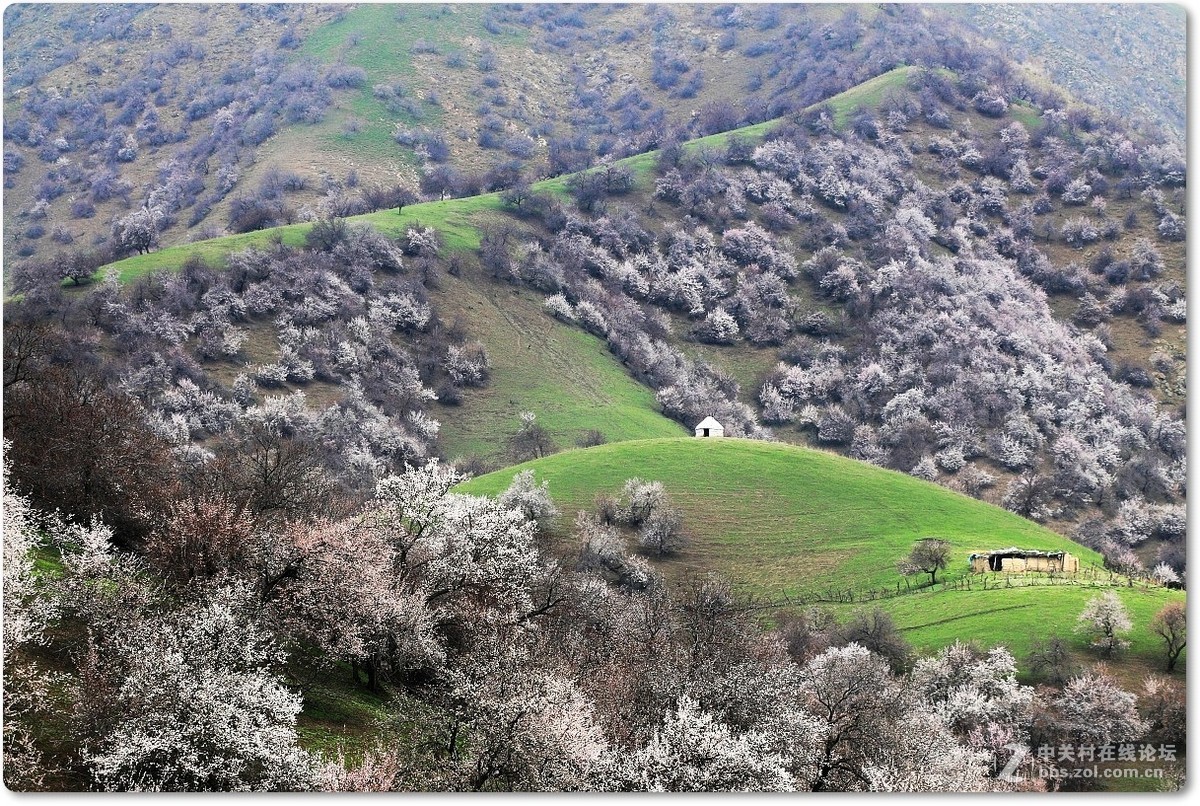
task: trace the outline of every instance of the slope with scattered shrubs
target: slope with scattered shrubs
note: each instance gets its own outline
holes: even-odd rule
[[[1169,601],[1184,601],[1185,593],[1114,577],[1114,588],[1096,553],[1012,513],[913,478],[812,449],[737,439],[684,439],[643,440],[568,452],[481,476],[462,485],[461,491],[490,495],[503,491],[518,472],[532,468],[539,483],[545,481],[560,512],[548,529],[565,557],[579,550],[572,527],[577,511],[594,509],[597,494],[617,495],[627,477],[661,481],[672,505],[681,510],[685,547],[676,555],[653,563],[670,580],[715,570],[744,592],[782,601],[784,596],[823,600],[854,591],[859,602],[820,602],[845,618],[862,608],[882,607],[889,614],[913,648],[925,653],[964,639],[984,646],[1007,645],[1023,659],[1038,641],[1056,635],[1065,639],[1080,661],[1090,659],[1087,634],[1075,632],[1077,618],[1087,600],[1106,590],[1115,590],[1131,613],[1131,676],[1162,667],[1162,641],[1148,629],[1154,614]],[[990,574],[987,587],[967,569],[969,552],[1014,547],[1069,551],[1079,558],[1083,572],[1098,572],[1081,585],[1063,585],[1039,575],[1010,578]],[[949,565],[931,589],[875,600],[861,600],[867,589],[907,589],[896,567],[919,538],[935,536],[951,542]],[[958,581],[959,588],[941,589],[942,580]],[[929,581],[925,575],[909,581],[914,588]]]
[[[739,435],[759,435],[764,422],[783,440],[834,446],[855,458],[945,483],[1037,519],[1053,521],[1119,562],[1136,545],[1143,565],[1167,562],[1182,570],[1169,544],[1181,535],[1182,425],[1163,404],[1178,396],[1182,350],[1182,161],[1168,146],[1122,140],[1124,129],[1083,109],[1048,110],[1033,131],[1014,118],[1028,117],[1018,95],[973,76],[903,69],[881,76],[766,133],[762,127],[690,146],[668,142],[661,150],[540,184],[541,199],[522,208],[510,193],[441,203],[430,211],[456,227],[459,246],[475,231],[486,276],[547,294],[547,311],[607,340],[611,351],[654,389],[665,414],[686,425],[714,413]],[[388,213],[374,216],[400,230],[406,217]],[[684,359],[708,361],[717,368],[692,372]],[[568,190],[578,209],[562,204]]]
[[[469,250],[479,248],[482,226],[505,214],[507,207],[499,191],[469,197],[423,202],[402,207],[399,212],[392,209],[348,217],[346,221],[367,223],[389,236],[400,236],[411,226],[419,224],[437,229],[450,249]],[[288,245],[300,245],[313,223],[305,222],[167,247],[159,250],[118,260],[98,269],[96,279],[115,269],[122,282],[129,282],[151,271],[179,269],[194,254],[213,266],[222,266],[230,253],[249,247],[264,247],[277,239]],[[836,126],[844,125],[851,109],[877,107],[888,89],[902,87],[916,68],[901,66],[826,100],[834,111]],[[752,144],[758,143],[768,131],[782,123],[782,118],[698,138],[683,144],[685,152],[695,153],[703,149],[720,149],[726,147],[732,138],[741,138]],[[618,160],[612,164],[631,171],[634,191],[653,192],[653,170],[660,151],[652,151]],[[532,183],[531,190],[563,196],[574,173]]]
[[[1133,626],[1125,638],[1130,642],[1126,652],[1116,654],[1115,671],[1131,686],[1138,686],[1143,674],[1164,670],[1164,641],[1149,628],[1156,613],[1169,602],[1185,602],[1185,592],[1156,587],[1031,586],[1006,588],[1002,584],[986,591],[935,591],[897,598],[881,603],[912,647],[922,653],[965,639],[986,647],[1002,644],[1008,646],[1018,658],[1024,658],[1041,642],[1055,635],[1064,640],[1078,662],[1089,662],[1099,657],[1090,644],[1091,634],[1076,630],[1077,620],[1088,600],[1108,590],[1115,592],[1129,612]],[[1181,656],[1177,671],[1183,671],[1187,655]]]
[[[682,429],[662,415],[651,391],[635,381],[596,337],[546,316],[536,295],[528,290],[489,283],[472,260],[462,260],[459,270],[442,278],[430,294],[447,321],[458,318],[488,349],[494,367],[487,388],[467,390],[462,401],[436,407],[435,413],[442,426],[439,451],[448,458],[476,457],[493,462],[507,458],[504,437],[516,430],[520,411],[533,411],[557,447],[570,446],[590,431],[598,431],[607,441],[677,435]],[[389,237],[402,237],[411,227],[435,228],[446,252],[464,254],[479,249],[484,230],[513,218],[500,192],[471,197],[427,202],[349,218],[346,222],[366,224]],[[97,271],[98,277],[114,270],[122,283],[132,283],[154,271],[178,269],[194,257],[213,267],[225,267],[231,254],[249,248],[268,248],[273,242],[295,247],[304,245],[313,224],[303,223],[182,245],[127,258]],[[853,107],[878,102],[887,88],[903,85],[912,70],[900,67],[838,96],[830,103],[838,115]],[[735,136],[754,144],[779,120],[684,143],[685,153],[724,147]],[[651,194],[657,151],[621,160],[616,164],[632,174],[635,194]],[[532,190],[552,195],[566,194],[570,175],[535,183]]]
[[[493,181],[501,165],[516,166],[528,177],[572,172],[602,155],[625,156],[646,150],[666,129],[683,128],[691,137],[775,117],[856,84],[896,64],[952,62],[955,51],[943,54],[944,34],[928,12],[915,8],[902,13],[815,6],[749,7],[407,4],[209,6],[201,3],[100,8],[27,4],[5,11],[6,120],[5,141],[5,256],[46,258],[63,245],[104,242],[114,221],[144,202],[162,209],[165,244],[243,230],[243,201],[277,223],[301,220],[305,209],[325,209],[351,199],[359,210],[378,209],[367,190],[400,184],[415,187],[425,170],[448,169],[456,178],[456,196],[507,185]],[[581,70],[575,54],[590,54]]]
[[[668,570],[718,570],[741,583],[775,594],[819,594],[830,588],[864,590],[897,584],[896,564],[919,538],[933,535],[950,541],[953,547],[947,579],[965,577],[969,552],[1010,547],[1072,551],[1086,568],[1100,560],[1094,552],[1014,514],[909,476],[809,448],[739,439],[708,440],[683,438],[632,441],[559,454],[479,477],[463,486],[464,491],[490,495],[504,490],[517,472],[532,467],[538,479],[547,481],[561,514],[552,529],[567,545],[576,511],[591,508],[597,493],[615,493],[629,477],[658,480],[684,515],[683,530],[692,543],[678,558],[667,563]]]

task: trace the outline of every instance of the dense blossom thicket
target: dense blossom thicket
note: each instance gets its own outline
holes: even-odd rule
[[[427,408],[432,400],[458,401],[461,388],[487,385],[489,363],[485,347],[472,339],[460,324],[441,320],[428,299],[429,264],[419,243],[438,248],[430,230],[414,229],[400,242],[336,221],[315,225],[307,251],[278,246],[233,254],[225,271],[213,271],[194,261],[177,274],[156,274],[127,291],[111,276],[82,299],[64,298],[55,286],[34,285],[10,320],[11,358],[26,345],[32,350],[20,368],[45,380],[50,374],[106,375],[111,389],[144,406],[151,432],[202,472],[240,464],[250,476],[270,477],[283,462],[275,455],[300,452],[351,495],[369,490],[377,478],[433,456],[439,425]],[[6,403],[18,413],[11,427],[18,476],[45,471],[63,456],[42,453],[45,436],[37,409],[45,409],[46,382],[6,384]],[[69,323],[70,334],[38,338],[50,316]],[[335,401],[321,406],[309,402],[305,392],[337,389]],[[73,351],[70,371],[56,366],[58,349]]]
[[[536,546],[537,525],[518,506],[449,492],[462,476],[435,462],[380,481],[373,497],[347,516],[284,520],[244,517],[229,499],[181,501],[196,518],[159,527],[136,553],[119,550],[102,522],[79,526],[42,515],[5,488],[5,782],[16,789],[55,786],[167,791],[184,789],[747,790],[967,791],[1024,788],[995,778],[1012,745],[1083,731],[1098,743],[1133,740],[1150,729],[1131,695],[1100,671],[1069,680],[1061,696],[1017,683],[1014,657],[1002,647],[982,654],[960,643],[919,661],[905,673],[846,634],[811,627],[766,633],[726,584],[712,577],[670,587],[648,570],[634,587],[608,581],[582,565],[575,571],[547,558]],[[388,698],[389,716],[354,759],[300,749],[296,730],[302,699],[323,695],[319,682],[347,676],[340,697],[359,689]],[[177,555],[193,546],[197,520],[212,536],[241,530],[230,551],[187,566]],[[61,568],[52,575],[34,572],[30,550],[62,552]],[[528,499],[532,480],[522,479],[504,500]],[[74,736],[70,750],[48,737]]]
[[[1136,146],[1120,134],[1048,109],[1034,131],[1011,119],[986,129],[962,95],[970,85],[927,72],[887,99],[879,111],[852,114],[848,132],[834,132],[830,110],[817,108],[796,125],[778,127],[757,147],[732,137],[723,152],[662,152],[654,188],[657,200],[684,215],[654,234],[613,196],[589,217],[566,213],[556,235],[518,250],[508,275],[547,292],[546,311],[606,338],[611,349],[657,390],[664,411],[686,423],[712,413],[737,435],[767,435],[759,421],[860,459],[991,498],[1027,518],[1078,522],[1078,535],[1124,571],[1142,568],[1135,551],[1158,545],[1161,560],[1183,572],[1185,430],[1181,419],[1145,390],[1156,383],[1143,369],[1109,359],[1113,319],[1134,320],[1148,336],[1186,318],[1182,287],[1163,273],[1172,227],[1138,228],[1137,219],[1174,221],[1183,177],[1182,157],[1161,145]],[[680,337],[717,346],[742,345],[778,351],[779,363],[757,388],[757,412],[738,401],[738,385],[715,368],[680,360],[670,345]],[[1054,262],[1081,219],[1108,243],[1087,268]],[[1055,314],[1051,300],[1074,300],[1076,311],[1068,322]],[[1180,365],[1158,353],[1170,388]],[[1121,221],[1108,211],[1108,199],[1130,211]]]
[[[5,255],[43,258],[71,243],[130,253],[140,247],[122,236],[130,217],[146,210],[163,241],[253,230],[325,215],[347,215],[409,203],[418,186],[429,199],[499,190],[661,146],[676,130],[697,137],[796,112],[894,67],[919,64],[1010,80],[1008,64],[962,18],[929,7],[828,10],[806,6],[648,6],[643,10],[547,4],[487,8],[480,17],[433,6],[394,10],[388,23],[406,27],[428,21],[431,33],[389,53],[395,61],[380,66],[361,26],[379,17],[327,6],[256,4],[214,10],[202,5],[171,10],[123,5],[12,9],[6,21],[5,75],[14,95],[4,131],[3,178],[17,207]],[[279,137],[335,138],[361,161],[338,175],[312,150],[290,164],[262,165],[280,158]],[[1049,106],[1062,105],[1055,90],[1012,80],[1011,94]],[[968,96],[981,112],[1000,115],[1011,98],[975,87]],[[1055,43],[1086,63],[1095,47],[1065,35]],[[541,54],[535,79],[514,34]],[[373,141],[390,137],[398,153],[381,158]],[[110,58],[95,55],[119,41],[121,53]],[[737,77],[736,85],[715,79],[718,70]],[[415,163],[398,176],[394,159]],[[446,19],[454,13],[462,18],[447,30]],[[442,123],[444,107],[456,112]]]
[[[636,87],[620,92],[611,63],[576,70],[572,117],[561,126],[513,130],[521,108],[502,95],[495,51],[481,49],[480,147],[510,156],[484,178],[455,170],[447,133],[404,128],[395,135],[420,158],[426,199],[499,188],[510,217],[492,216],[476,254],[451,253],[435,230],[415,225],[397,240],[343,218],[366,209],[411,204],[414,191],[327,181],[318,210],[292,207],[307,180],[286,170],[268,170],[251,192],[241,176],[280,124],[319,122],[334,93],[362,87],[363,70],[293,58],[305,17],[255,5],[245,15],[280,28],[277,45],[212,75],[207,51],[165,31],[137,80],[82,96],[41,86],[36,65],[16,76],[27,87],[5,124],[5,182],[42,170],[21,244],[38,243],[54,210],[106,220],[97,247],[11,266],[4,329],[4,738],[6,783],[14,789],[215,790],[987,790],[1025,786],[996,778],[1014,745],[1184,742],[1180,691],[1156,676],[1134,695],[1101,666],[1081,670],[1055,635],[1038,644],[1028,665],[1043,687],[1020,684],[1011,652],[956,645],[916,658],[882,611],[855,613],[841,626],[820,610],[782,615],[775,629],[718,577],[666,583],[650,560],[687,550],[680,516],[659,482],[636,478],[573,522],[578,556],[552,559],[541,534],[557,511],[549,487],[526,470],[495,500],[452,493],[464,474],[440,462],[434,402],[468,407],[491,373],[488,346],[433,304],[442,271],[478,284],[516,283],[543,296],[546,315],[595,335],[685,426],[715,415],[729,436],[805,441],[955,488],[1074,533],[1119,572],[1173,586],[1185,580],[1185,449],[1183,357],[1164,346],[1139,362],[1121,347],[1187,321],[1182,283],[1185,163],[1179,151],[1025,84],[997,57],[933,35],[913,7],[782,22],[780,9],[715,6],[707,18],[720,48],[760,61],[742,108],[711,103],[677,126]],[[207,216],[226,203],[230,230],[250,231],[301,218],[313,221],[302,249],[271,239],[213,269],[196,260],[123,286],[115,274],[87,286],[116,250],[143,253]],[[648,10],[653,86],[675,102],[701,96],[706,80],[681,44],[673,10]],[[580,10],[541,6],[496,9],[484,22],[491,34],[536,24],[545,47],[563,50],[626,35],[589,31]],[[948,69],[916,69],[868,110],[812,104],[902,62]],[[1079,618],[1104,656],[1121,652],[1129,622],[1118,599],[1096,599]],[[573,202],[533,190],[525,163],[547,146],[545,174],[595,166],[564,183]],[[554,449],[534,412],[524,412],[510,453],[532,459]],[[81,41],[117,39],[136,30],[132,10],[101,9]],[[786,114],[763,138],[733,135],[710,147],[683,146],[684,138]],[[1172,667],[1185,639],[1183,612],[1164,608],[1152,625]],[[338,733],[322,715],[329,698],[355,709],[361,733]],[[411,119],[418,111],[402,86],[380,84],[371,97]],[[641,175],[615,158],[658,146],[652,171]],[[769,357],[751,387],[720,368]],[[141,188],[121,172],[152,156],[158,169]],[[179,83],[179,64],[197,69],[193,84]],[[156,111],[187,97],[179,117]]]

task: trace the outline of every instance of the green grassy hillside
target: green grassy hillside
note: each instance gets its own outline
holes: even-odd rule
[[[624,480],[634,476],[662,481],[673,502],[683,510],[685,528],[694,543],[674,562],[691,568],[720,570],[737,581],[774,594],[814,594],[829,587],[865,589],[896,585],[896,563],[919,538],[938,535],[954,545],[948,579],[964,576],[969,552],[1009,547],[1071,550],[1085,567],[1101,562],[1095,553],[1055,533],[1001,509],[914,478],[813,449],[745,440],[701,440],[685,438],[635,441],[560,454],[480,477],[465,485],[465,491],[492,495],[505,489],[517,471],[533,467],[539,479],[549,480],[551,493],[562,512],[557,527],[567,529],[577,510],[591,507],[596,492],[617,492]]]
[[[586,431],[599,430],[609,441],[681,435],[684,430],[661,414],[651,391],[635,381],[597,338],[549,318],[541,309],[541,298],[530,292],[488,282],[469,264],[460,277],[445,277],[442,288],[430,294],[446,321],[461,317],[473,336],[487,345],[493,366],[490,386],[467,392],[461,406],[439,406],[435,414],[442,423],[441,453],[451,459],[472,455],[503,461],[505,436],[515,432],[520,411],[534,411],[559,445],[568,448]],[[436,228],[449,251],[469,251],[479,248],[482,227],[506,216],[499,192],[471,197],[409,205],[399,214],[392,209],[350,218],[350,222],[367,224],[394,238],[416,224]],[[310,224],[305,223],[180,245],[124,259],[101,269],[98,276],[114,269],[125,284],[156,270],[176,270],[194,255],[213,267],[223,267],[231,254],[247,248],[268,246],[273,239],[291,246],[302,246]],[[904,85],[912,68],[896,68],[830,100],[840,124],[854,107],[878,105],[887,89]],[[635,176],[635,193],[652,190],[656,151],[622,160]],[[702,138],[685,145],[690,150],[721,147],[733,133],[757,142],[777,121]],[[567,176],[536,182],[535,191],[565,194]],[[747,390],[754,379],[747,377]]]
[[[586,430],[599,430],[611,442],[649,436],[668,437],[684,433],[680,425],[662,415],[651,390],[635,380],[597,337],[554,320],[542,310],[541,297],[529,291],[486,282],[468,272],[460,278],[446,277],[440,290],[430,294],[442,316],[449,320],[459,315],[469,323],[470,332],[486,344],[492,365],[491,380],[486,388],[465,390],[461,406],[438,406],[433,412],[442,424],[441,453],[449,459],[472,455],[503,461],[504,437],[517,431],[520,411],[533,411],[560,447],[570,447]]]
[[[816,450],[744,440],[701,440],[687,438],[643,440],[563,453],[479,477],[461,486],[463,492],[492,495],[504,490],[517,472],[531,467],[546,482],[562,514],[551,523],[550,532],[565,556],[577,550],[569,534],[576,511],[591,508],[597,492],[616,493],[625,479],[634,476],[662,481],[673,503],[681,509],[690,545],[677,556],[658,565],[668,577],[717,570],[744,591],[771,596],[821,597],[829,590],[894,589],[900,578],[895,565],[921,537],[938,536],[953,544],[946,580],[967,579],[969,552],[1014,546],[1047,550],[1064,549],[1079,557],[1083,570],[1100,566],[1096,553],[1026,519],[924,481]],[[971,589],[936,589],[859,604],[837,604],[834,609],[845,617],[860,607],[881,607],[891,613],[915,649],[930,650],[961,639],[987,646],[1006,643],[1022,658],[1037,639],[1056,633],[1071,641],[1083,660],[1090,659],[1086,636],[1071,632],[1087,599],[1108,588],[1104,574],[1094,584],[1007,588],[1001,575],[989,575],[987,591],[975,575]],[[1183,599],[1183,593],[1156,588],[1115,587],[1135,619],[1130,659],[1138,675],[1160,664],[1159,639],[1146,629],[1153,616],[1167,601]],[[1012,584],[1048,581],[1038,577],[1012,578]]]
[[[1131,644],[1125,654],[1117,656],[1122,676],[1128,686],[1137,687],[1143,673],[1164,669],[1163,640],[1148,628],[1153,617],[1167,602],[1184,600],[1185,593],[1161,588],[1125,587],[1061,586],[997,587],[986,590],[928,592],[895,598],[882,603],[914,648],[920,652],[930,651],[959,640],[972,641],[986,647],[1004,644],[1020,659],[1024,659],[1038,640],[1055,634],[1066,640],[1080,662],[1093,660],[1097,656],[1089,647],[1089,635],[1074,631],[1077,618],[1089,599],[1106,590],[1114,590],[1130,612],[1133,628],[1127,637]],[[1186,665],[1186,650],[1175,669],[1181,675]]]

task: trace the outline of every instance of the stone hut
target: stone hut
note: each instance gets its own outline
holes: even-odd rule
[[[987,552],[978,552],[968,555],[972,573],[1002,572],[1011,573],[1039,572],[1044,573],[1076,573],[1079,569],[1079,559],[1064,551],[1044,551],[1011,548]]]
[[[722,425],[712,417],[708,416],[695,427],[695,436],[699,438],[703,438],[724,437],[724,429]]]

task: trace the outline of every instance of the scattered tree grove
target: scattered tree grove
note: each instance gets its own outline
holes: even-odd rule
[[[588,552],[573,567],[552,559],[536,546],[537,520],[554,512],[546,485],[522,475],[499,500],[452,493],[464,476],[433,461],[380,480],[372,496],[342,513],[269,518],[211,499],[172,499],[172,516],[155,526],[144,546],[121,547],[103,521],[73,522],[36,509],[5,480],[5,782],[14,789],[87,788],[110,790],[344,790],[987,791],[1040,786],[997,779],[1012,744],[1062,737],[1090,743],[1127,742],[1178,724],[1158,683],[1149,695],[1153,722],[1136,709],[1137,698],[1098,671],[1066,678],[1062,692],[1019,684],[1014,657],[1002,646],[984,653],[961,643],[916,660],[898,653],[880,613],[840,632],[814,614],[803,642],[794,628],[764,632],[753,607],[715,575],[669,584],[627,548],[613,528],[586,516],[578,522]],[[368,744],[352,756],[301,747],[302,702],[322,689],[350,699],[370,691],[394,721],[357,739]],[[632,480],[620,510],[651,521],[660,504],[654,484]],[[199,534],[236,550],[207,552],[202,562],[185,562]]]

